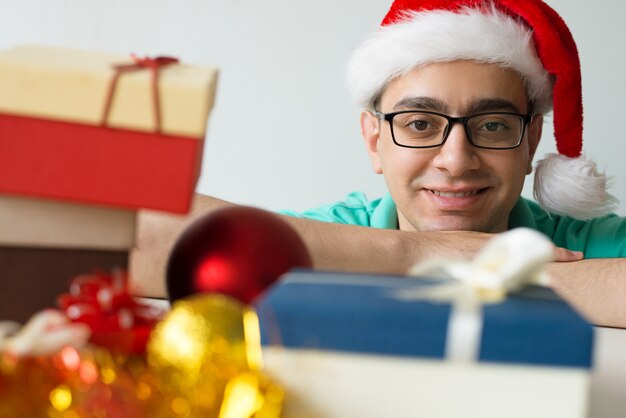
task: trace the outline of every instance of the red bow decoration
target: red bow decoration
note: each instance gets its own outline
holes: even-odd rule
[[[155,131],[161,134],[161,123],[160,104],[158,88],[158,78],[160,69],[168,65],[180,62],[177,58],[162,56],[153,58],[147,57],[140,58],[133,54],[130,55],[135,63],[114,65],[115,74],[111,80],[106,98],[102,121],[102,125],[106,127],[108,117],[115,93],[118,80],[121,75],[128,72],[136,71],[145,69],[149,69],[152,74],[152,91],[155,125]]]
[[[89,326],[92,333],[90,341],[95,344],[117,351],[140,354],[144,352],[151,331],[164,314],[163,309],[137,301],[129,294],[126,274],[122,272],[113,272],[113,274],[97,273],[78,276],[73,279],[68,293],[61,294],[57,299],[57,304],[73,322],[80,322]]]

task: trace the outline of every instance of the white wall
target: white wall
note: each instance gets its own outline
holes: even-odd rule
[[[374,197],[385,191],[382,179],[372,174],[360,138],[358,124],[359,109],[351,102],[345,85],[344,68],[350,53],[377,25],[388,8],[387,0],[329,0],[307,1],[285,0],[10,0],[0,0],[0,49],[26,43],[39,43],[125,53],[176,55],[186,62],[220,66],[221,75],[216,106],[210,120],[199,191],[233,201],[274,209],[285,208],[302,209],[338,199],[353,190],[362,190]],[[626,3],[616,0],[589,1],[575,0],[548,0],[569,24],[581,51],[584,86],[586,153],[616,178],[612,191],[621,199],[620,214],[626,214],[626,165],[621,161],[626,149],[622,100],[626,95],[626,50],[623,46],[626,30],[621,18],[626,12]],[[554,151],[551,126],[547,124],[540,154]]]

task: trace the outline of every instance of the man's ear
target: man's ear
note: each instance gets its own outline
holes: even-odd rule
[[[528,141],[528,148],[529,154],[527,170],[526,174],[532,173],[533,167],[533,162],[534,156],[536,152],[541,138],[543,125],[543,115],[534,115],[532,120],[528,127],[528,131],[527,135]]]
[[[363,137],[367,151],[369,155],[373,170],[377,174],[381,174],[383,172],[378,149],[380,134],[380,121],[371,111],[365,110],[361,113],[360,121],[362,137]]]

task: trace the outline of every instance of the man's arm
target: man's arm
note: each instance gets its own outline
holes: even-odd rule
[[[328,270],[396,274],[404,274],[416,262],[434,257],[440,257],[466,259],[476,253],[492,235],[472,232],[449,232],[415,233],[330,223],[282,216],[299,234],[311,254],[315,269]],[[182,216],[142,210],[139,217],[138,235],[136,248],[132,253],[130,262],[131,292],[139,296],[166,297],[165,276],[166,264],[172,247],[183,230],[197,218],[213,210],[232,204],[209,196],[196,195],[189,215]]]
[[[492,235],[474,232],[406,232],[329,223],[284,216],[285,220],[290,223],[303,239],[312,257],[315,269],[394,274],[405,274],[414,263],[436,257],[467,259],[472,257]],[[578,307],[593,323],[612,326],[626,326],[626,308],[623,302],[626,298],[626,259],[609,259],[554,263],[550,267],[554,289],[573,305]],[[180,234],[193,220],[211,211],[232,204],[209,196],[196,195],[190,215],[184,216],[170,215],[158,212],[142,212],[140,217],[137,246],[131,257],[131,292],[141,296],[166,297],[165,269],[171,248]],[[576,260],[576,255],[559,248],[556,255],[559,260]]]
[[[551,277],[551,285],[557,293],[575,307],[591,322],[598,325],[626,328],[626,258],[617,258],[613,259],[593,259],[564,263],[552,263],[549,267],[548,271]]]

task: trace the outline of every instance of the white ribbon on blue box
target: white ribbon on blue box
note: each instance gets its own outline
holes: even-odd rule
[[[263,345],[281,345],[287,348],[310,349],[384,355],[562,367],[591,368],[594,330],[581,316],[549,289],[525,284],[521,277],[536,277],[541,271],[527,263],[515,264],[517,259],[509,257],[519,252],[515,248],[507,253],[499,245],[485,249],[493,255],[482,259],[488,271],[507,271],[507,279],[489,287],[491,277],[464,264],[419,280],[405,277],[306,271],[292,271],[272,287],[256,304],[260,319]],[[457,269],[465,279],[448,272]],[[538,256],[535,267],[546,262]],[[437,263],[438,267],[456,265],[449,263]],[[525,254],[532,254],[532,248],[526,248]]]

